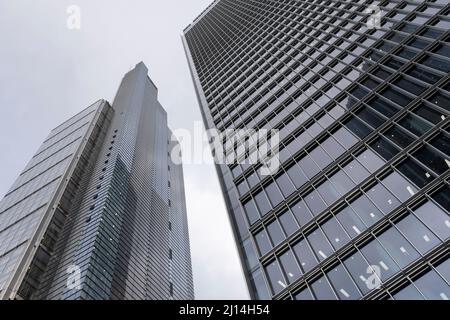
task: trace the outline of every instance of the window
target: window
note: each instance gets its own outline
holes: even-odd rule
[[[395,300],[422,300],[424,299],[420,292],[417,290],[413,284],[411,284],[406,287],[400,290],[400,291],[393,295],[393,296]]]
[[[345,266],[361,291],[365,294],[369,292],[370,290],[367,284],[368,283],[368,279],[372,274],[370,271],[369,266],[367,262],[359,252],[357,252],[351,256],[344,261]]]
[[[289,210],[279,216],[279,220],[285,232],[288,236],[292,235],[294,232],[298,230],[298,226],[291,212]]]
[[[332,289],[324,275],[323,277],[322,277],[318,280],[314,282],[311,286],[313,292],[316,297],[316,299],[321,300],[337,300],[337,298]]]
[[[344,230],[340,225],[337,220],[333,217],[322,225],[321,227],[332,245],[336,250],[338,250],[348,243],[350,240],[350,238]]]
[[[276,181],[284,196],[284,197],[288,197],[291,194],[296,190],[295,186],[294,186],[286,173],[284,173],[276,179]]]
[[[450,188],[448,185],[446,186],[437,192],[432,196],[434,200],[438,202],[441,206],[449,212],[450,212]]]
[[[311,221],[313,216],[303,200],[298,201],[298,202],[291,206],[291,208],[290,208],[300,225],[304,225]]]
[[[316,189],[328,205],[330,205],[340,198],[340,195],[333,186],[330,182],[331,181],[326,180]]]
[[[255,199],[255,201],[261,213],[261,216],[263,216],[267,214],[271,209],[271,206],[264,192],[265,191],[261,191],[254,197]]]
[[[341,195],[345,195],[347,193],[352,189],[355,187],[355,183],[341,170],[336,173],[329,179],[337,190]]]
[[[329,278],[331,283],[337,292],[340,299],[345,300],[355,300],[361,297],[361,293],[345,269],[342,264],[326,273],[328,278]]]
[[[414,134],[419,137],[421,136],[429,130],[431,129],[431,125],[427,123],[420,118],[409,114],[400,121],[399,122],[400,125]]]
[[[300,188],[308,179],[301,169],[301,168],[294,164],[292,167],[287,170],[287,173],[292,180],[296,188]]]
[[[267,226],[267,230],[274,246],[278,245],[280,243],[284,240],[285,240],[285,236],[277,220],[275,220]]]
[[[436,83],[441,77],[421,67],[417,66],[415,66],[408,71],[407,74],[411,76],[427,83],[432,84]]]
[[[450,300],[450,286],[433,270],[432,270],[426,274],[422,277],[415,281],[414,282],[419,291],[424,295],[426,299],[433,300]]]
[[[336,140],[340,143],[347,149],[349,149],[357,143],[358,141],[346,128],[342,127],[336,131],[333,135]]]
[[[306,240],[302,240],[293,247],[293,249],[297,257],[300,263],[304,274],[314,268],[317,264],[317,260],[314,255]]]
[[[307,288],[306,288],[299,292],[300,293],[295,294],[295,300],[314,300],[314,296],[313,298],[311,291]]]
[[[437,272],[439,273],[441,277],[443,277],[446,281],[450,283],[450,259],[447,259],[447,260],[436,267]]]
[[[378,266],[380,269],[380,276],[382,281],[384,281],[390,277],[394,274],[399,271],[399,268],[386,251],[376,239],[375,239],[359,250],[362,251],[361,252],[367,260],[370,265]]]
[[[404,202],[413,196],[417,191],[417,189],[405,179],[396,172],[394,172],[382,180],[382,183],[403,202]]]
[[[430,144],[442,152],[450,156],[450,138],[446,135],[442,133],[438,136],[430,141]],[[448,163],[448,164],[450,168],[450,160]]]
[[[272,291],[275,294],[277,294],[287,287],[284,279],[279,267],[278,262],[275,260],[267,266],[265,268],[266,273],[269,281],[271,285]]]
[[[382,137],[380,137],[370,144],[371,148],[386,160],[389,160],[393,158],[393,157],[400,151],[385,139]]]
[[[301,271],[298,265],[294,256],[293,252],[289,250],[280,256],[280,261],[286,280],[287,278],[288,283],[291,283],[298,279],[301,275]]]
[[[248,240],[245,240],[242,247],[243,247],[245,255],[245,261],[248,268],[250,270],[257,266],[258,264],[258,259],[255,253],[252,243],[250,239],[246,239]]]
[[[413,99],[406,95],[399,92],[391,87],[385,90],[381,93],[383,97],[389,100],[394,102],[403,107],[407,106]]]
[[[445,241],[450,235],[450,218],[447,214],[434,204],[429,201],[418,208],[414,210],[415,213],[420,220],[438,236],[441,240]]]
[[[438,238],[422,223],[413,215],[410,214],[402,220],[395,224],[400,231],[414,246],[421,254],[424,254],[430,250],[434,247],[440,242]]]
[[[398,112],[398,109],[387,102],[386,102],[380,98],[377,97],[372,100],[368,103],[372,108],[385,115],[389,117],[391,117]]]
[[[344,167],[343,170],[355,181],[357,185],[358,184],[365,180],[370,174],[358,161],[354,160],[353,160]]]
[[[323,233],[320,229],[317,229],[307,236],[307,238],[310,244],[319,260],[319,261],[323,261],[324,260],[333,253],[333,250]]]
[[[428,167],[438,174],[442,174],[450,168],[450,161],[446,159],[433,148],[427,145],[425,145],[412,155],[418,159]]]
[[[321,144],[322,148],[334,159],[336,159],[345,152],[345,149],[331,137],[322,142]]]
[[[434,124],[436,124],[446,119],[448,117],[442,112],[440,112],[431,107],[427,105],[421,105],[419,106],[413,110],[414,113],[418,115],[422,118],[425,119]]]
[[[366,192],[367,195],[385,215],[389,213],[400,205],[400,202],[396,199],[394,195],[387,190],[383,185],[379,183]]]
[[[372,203],[366,195],[362,195],[353,201],[350,205],[353,209],[363,221],[367,227],[371,226],[381,219],[383,215],[379,209]]]
[[[353,132],[357,136],[361,139],[363,139],[373,131],[370,129],[359,120],[356,118],[352,118],[345,123],[345,126]]]
[[[268,196],[273,206],[273,207],[277,206],[281,201],[282,203],[283,197],[274,181],[272,183],[268,185],[265,189]]]
[[[368,149],[362,153],[357,157],[358,161],[362,163],[362,165],[372,173],[376,172],[377,170],[383,166],[385,162],[372,151]]]
[[[267,300],[271,298],[268,291],[267,292],[267,287],[264,280],[261,270],[256,270],[251,276],[251,284],[254,289],[254,292],[256,292],[256,298],[262,300]]]
[[[309,179],[315,176],[320,170],[316,163],[307,155],[299,161],[299,165],[305,173]]]
[[[267,235],[265,230],[263,229],[255,235],[255,239],[261,256],[265,255],[272,247],[270,243]]]
[[[249,200],[244,206],[246,214],[250,224],[253,224],[260,218],[259,215],[258,211],[253,200]]]
[[[349,207],[346,207],[340,211],[336,216],[336,217],[341,224],[350,236],[352,238],[356,237],[357,236],[363,232],[366,228],[366,227],[357,214]]]
[[[405,148],[411,144],[414,140],[414,139],[401,130],[396,126],[393,127],[387,131],[386,131],[384,135],[399,146],[403,148]]]
[[[410,158],[408,158],[397,167],[398,170],[407,177],[417,186],[421,188],[425,186],[429,183],[434,180],[434,175],[421,167],[414,161]]]
[[[403,268],[419,257],[418,253],[406,240],[395,228],[391,228],[385,232],[378,237],[378,239],[383,246],[400,267]]]
[[[315,191],[310,192],[304,199],[306,203],[310,209],[313,214],[316,215],[325,210],[327,206],[326,205],[320,196],[317,191],[313,190]]]
[[[322,169],[324,168],[332,162],[332,160],[328,154],[326,154],[324,150],[319,146],[320,147],[315,148],[310,154],[310,156],[317,165]]]

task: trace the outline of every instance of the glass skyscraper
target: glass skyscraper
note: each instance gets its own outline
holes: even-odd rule
[[[259,166],[243,159],[233,164],[216,165],[251,297],[257,299],[450,299],[450,124],[450,5],[448,0],[421,1],[323,0],[219,0],[214,2],[184,30],[183,40],[206,129],[278,129],[281,138],[279,154],[282,168],[275,175],[263,176]],[[251,148],[244,156],[251,156]]]
[[[100,100],[54,129],[36,153],[4,198],[0,203],[0,299],[194,299],[182,166],[171,160],[170,152],[177,144],[167,126],[167,115],[157,99],[157,88],[147,75],[148,69],[141,63],[125,75],[112,105],[104,100]]]

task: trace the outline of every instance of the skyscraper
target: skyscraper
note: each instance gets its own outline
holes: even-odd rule
[[[140,63],[124,76],[112,106],[104,100],[100,100],[54,129],[31,160],[0,204],[0,298],[8,299],[193,299],[193,286],[182,167],[170,159],[170,148],[176,145],[167,126],[167,115],[157,99],[157,88],[147,75],[148,69]]]
[[[450,299],[449,237],[450,233],[450,133],[449,126],[450,104],[450,5],[448,1],[296,0],[216,0],[184,30],[183,40],[206,129],[277,129],[280,135],[279,156],[281,167],[277,174],[265,176],[259,171],[260,165],[245,160],[216,166],[250,293],[256,299]]]

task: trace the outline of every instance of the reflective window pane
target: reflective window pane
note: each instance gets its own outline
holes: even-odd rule
[[[341,300],[355,300],[360,298],[361,294],[359,290],[345,269],[342,264],[327,272],[327,276],[333,286],[337,292],[338,295]]]
[[[244,204],[245,211],[250,224],[252,224],[254,223],[260,218],[259,215],[258,211],[253,200],[249,200],[248,202]]]
[[[375,172],[383,166],[385,162],[378,156],[372,151],[368,149],[358,156],[358,161],[362,163],[364,167],[368,169],[370,173],[374,173]]]
[[[394,172],[382,180],[383,185],[387,187],[392,193],[394,193],[397,198],[404,202],[414,195],[418,191],[415,187],[399,174],[396,172]]]
[[[350,207],[347,207],[343,209],[336,215],[336,217],[347,232],[350,236],[351,237],[353,238],[357,236],[363,232],[366,228],[365,224],[363,223],[359,217]]]
[[[424,295],[426,299],[433,300],[450,300],[450,286],[433,270],[417,280],[414,281],[414,283],[420,292]]]
[[[333,290],[324,275],[323,277],[316,281],[311,285],[312,290],[317,300],[337,300],[337,298]]]
[[[294,232],[298,230],[298,226],[291,212],[289,210],[279,216],[279,220],[282,226],[282,227],[287,235],[288,236],[292,235]]]
[[[263,255],[267,253],[272,247],[269,241],[269,239],[265,230],[263,229],[255,235],[255,239],[259,250],[261,255]]]
[[[303,200],[298,201],[298,202],[291,206],[291,210],[294,214],[297,220],[300,224],[300,225],[304,225],[312,220],[312,215],[310,211]]]
[[[262,216],[263,216],[268,213],[271,209],[271,206],[263,190],[255,196],[255,201],[260,211]]]
[[[277,186],[273,181],[272,183],[265,187],[266,192],[268,196],[273,207],[277,206],[283,199],[283,197],[280,191]]]
[[[368,278],[373,274],[369,271],[369,265],[364,258],[359,252],[357,252],[351,256],[344,261],[344,264],[347,269],[359,288],[364,294],[368,293],[372,289],[369,289],[371,283]],[[380,280],[377,278],[378,282]]]
[[[272,289],[273,294],[277,294],[286,288],[286,284],[281,272],[278,262],[275,260],[267,266],[265,268],[266,273]]]
[[[346,244],[350,241],[350,238],[335,218],[332,218],[320,226],[322,227],[322,228],[333,247],[337,250],[344,246]]]
[[[415,213],[420,220],[438,236],[441,240],[445,240],[450,237],[450,217],[443,211],[437,206],[433,203],[429,201],[420,207],[414,210]]]
[[[389,255],[379,242],[375,239],[368,244],[362,248],[360,250],[369,263],[371,265],[376,266],[380,273],[381,280],[383,281],[387,279],[394,274],[399,271],[399,268],[394,261]]]
[[[363,221],[367,227],[371,226],[381,219],[383,215],[379,209],[371,202],[367,196],[362,195],[351,202],[350,205],[353,209]]]
[[[287,278],[288,283],[291,283],[298,279],[301,275],[302,274],[300,269],[297,263],[293,253],[289,250],[280,256],[280,261],[286,280]]]
[[[285,236],[277,220],[275,220],[267,226],[267,230],[274,246],[275,246],[282,242],[285,238]]]
[[[256,294],[256,298],[260,300],[267,300],[271,298],[268,291],[264,278],[260,270],[256,270],[252,275],[251,278],[251,283],[255,290]]]
[[[383,246],[387,251],[391,257],[395,260],[400,267],[403,268],[419,257],[418,253],[395,228],[391,228],[382,234],[378,236],[378,239]]]
[[[310,209],[313,214],[316,215],[325,210],[327,206],[322,199],[318,193],[318,192],[314,190],[305,197],[304,199],[306,203]]]
[[[333,251],[333,250],[323,233],[320,229],[317,229],[307,236],[307,238],[316,255],[320,261],[326,260],[325,259],[329,256],[330,256]]]
[[[397,293],[393,296],[395,300],[424,300],[423,296],[421,294],[413,284],[411,284],[406,287],[402,289]]]
[[[382,184],[377,184],[366,192],[368,197],[372,200],[381,211],[385,214],[389,213],[400,205],[400,203],[393,194],[388,191]]]
[[[355,161],[352,161],[343,168],[346,173],[358,184],[365,180],[370,174],[358,161],[354,160]]]
[[[295,294],[295,300],[314,300],[314,296],[313,298],[312,294],[308,288],[306,288],[299,292],[300,293]]]
[[[303,271],[303,273],[305,273],[309,271],[317,265],[317,260],[308,244],[305,240],[302,240],[293,247],[295,253],[297,257]]]

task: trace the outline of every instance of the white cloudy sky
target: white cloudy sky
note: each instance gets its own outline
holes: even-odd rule
[[[193,123],[201,118],[180,38],[182,31],[212,0],[14,0],[0,0],[0,151],[0,197],[2,197],[51,129],[100,98],[112,101],[123,74],[140,61],[144,61],[149,69],[149,74],[159,89],[159,99],[169,114],[169,124],[172,129],[182,128],[193,129]],[[244,299],[248,297],[214,168],[210,165],[185,165],[185,177],[196,295],[196,299]],[[66,10],[69,5],[78,5],[81,9],[81,31],[71,31],[66,28]]]

